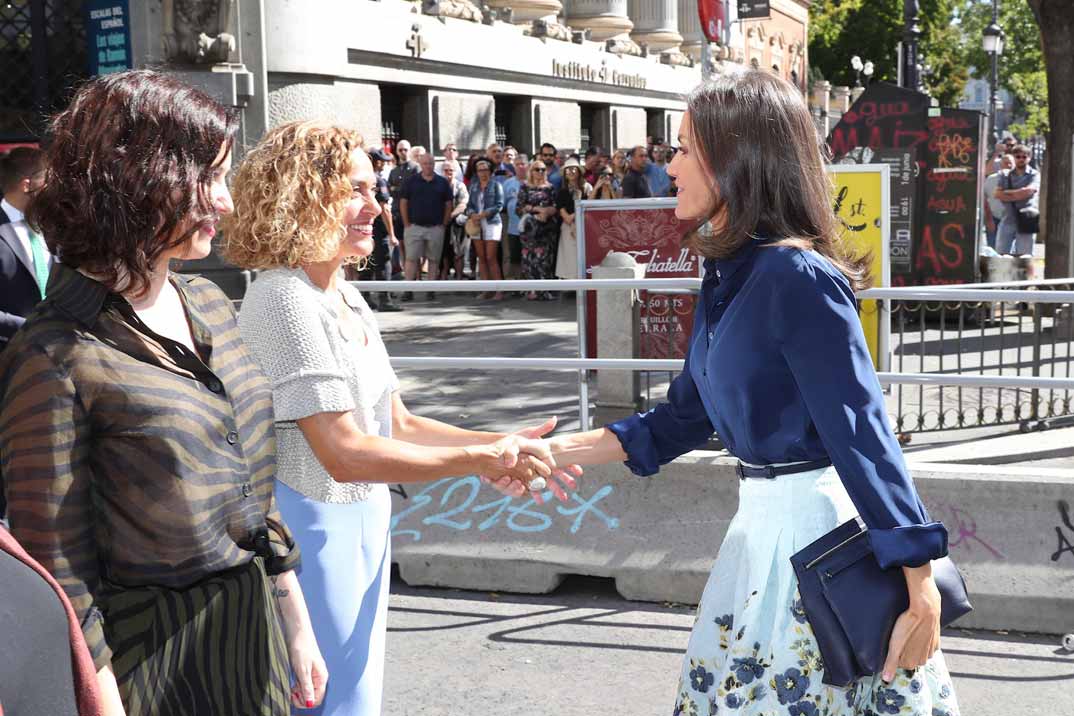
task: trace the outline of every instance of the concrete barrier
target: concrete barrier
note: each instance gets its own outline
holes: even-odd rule
[[[471,476],[406,487],[407,498],[394,494],[393,555],[407,584],[543,594],[554,590],[568,573],[613,578],[621,596],[631,600],[697,603],[725,531],[737,508],[738,483],[732,459],[698,451],[669,464],[654,478],[637,478],[620,465],[590,467],[570,505],[552,502],[540,507],[527,498],[506,498]],[[965,574],[976,610],[957,624],[964,627],[1058,633],[1074,630],[1074,473],[1068,470],[922,464],[910,466],[918,489],[934,517],[948,526],[952,556]]]

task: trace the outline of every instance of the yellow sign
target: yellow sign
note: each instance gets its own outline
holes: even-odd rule
[[[862,256],[868,253],[871,257],[870,267],[874,286],[890,286],[889,256],[890,226],[890,170],[887,164],[829,165],[828,170],[834,184],[833,207],[840,222],[844,244],[853,255]],[[881,320],[881,302],[876,300],[862,300],[858,309],[869,350],[878,372],[888,368],[887,337],[890,328],[886,320]]]

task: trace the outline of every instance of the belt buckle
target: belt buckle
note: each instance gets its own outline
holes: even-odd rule
[[[764,467],[765,473],[765,478],[771,480],[775,479],[778,475],[776,469],[773,465],[767,465]]]

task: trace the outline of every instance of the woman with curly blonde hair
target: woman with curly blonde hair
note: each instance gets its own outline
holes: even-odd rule
[[[390,557],[389,526],[392,508],[387,483],[428,481],[455,475],[513,476],[517,489],[535,477],[552,475],[546,447],[534,440],[554,427],[554,420],[516,434],[473,432],[413,415],[406,409],[374,316],[358,290],[338,278],[342,264],[369,257],[373,249],[372,224],[382,210],[375,197],[376,178],[358,133],[317,122],[296,122],[275,127],[248,155],[233,180],[234,213],[226,218],[225,256],[240,267],[264,269],[245,296],[238,322],[245,343],[273,384],[274,413],[279,436],[276,498],[304,555],[298,578],[308,603],[313,629],[332,678],[320,714],[346,716],[380,714]],[[565,501],[563,490],[553,482],[554,491]]]

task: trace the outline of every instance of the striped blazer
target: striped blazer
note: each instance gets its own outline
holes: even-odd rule
[[[179,589],[263,555],[269,575],[295,568],[300,554],[274,503],[275,441],[271,388],[242,343],[231,301],[207,279],[171,275],[187,310],[197,353],[148,329],[125,299],[71,268],[55,264],[44,300],[0,356],[0,469],[5,479],[11,530],[22,546],[56,578],[72,602],[98,669],[112,658],[104,627],[109,593],[129,587],[156,586]]]

